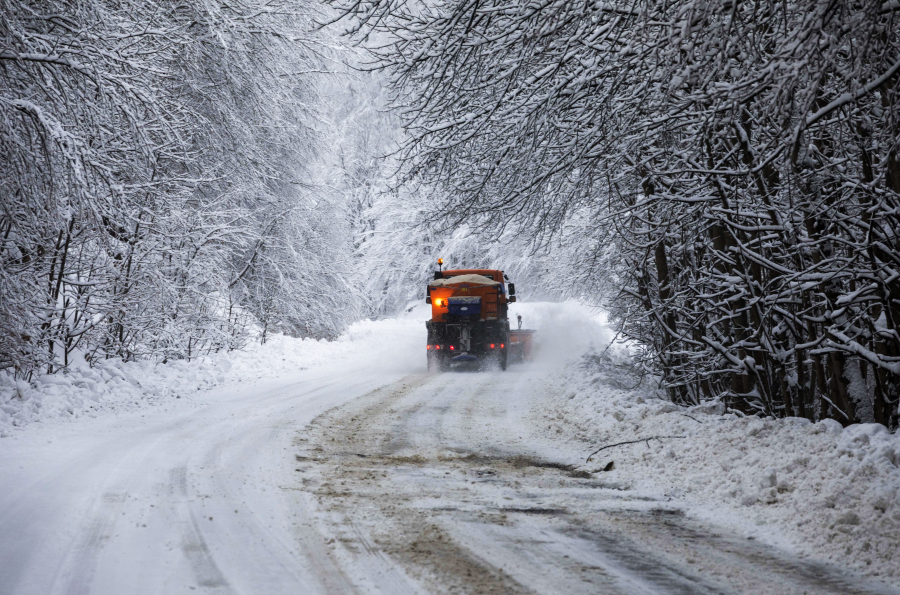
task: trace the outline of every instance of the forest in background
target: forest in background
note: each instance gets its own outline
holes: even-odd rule
[[[65,369],[75,358],[184,359],[237,348],[275,332],[314,338],[333,338],[360,317],[393,314],[420,292],[421,278],[447,244],[412,226],[424,205],[415,192],[386,185],[399,128],[386,108],[381,80],[351,67],[361,52],[331,30],[320,28],[327,7],[311,0],[245,0],[169,2],[43,1],[0,0],[0,319],[0,369],[24,379]]]
[[[400,151],[401,179],[443,188],[430,220],[450,231],[460,224],[489,233],[510,232],[533,248],[549,247],[557,263],[555,284],[584,299],[604,298],[622,336],[639,345],[638,362],[645,372],[658,375],[670,399],[683,405],[723,399],[734,412],[782,417],[833,418],[845,425],[874,421],[896,429],[900,396],[900,152],[900,2],[837,0],[543,0],[459,0],[437,3],[396,0],[332,0],[348,36],[368,42],[371,66],[385,73],[394,88],[392,103],[407,134]]]
[[[242,345],[254,328],[264,334],[271,326],[309,335],[334,335],[354,312],[346,299],[349,244],[338,242],[348,224],[335,189],[328,189],[328,156],[323,150],[326,131],[319,123],[322,85],[316,77],[330,68],[333,53],[326,41],[311,36],[315,7],[253,0],[226,2],[23,2],[4,0],[0,6],[0,181],[3,200],[0,216],[0,366],[24,376],[67,366],[76,351],[93,358],[185,358]],[[315,287],[317,299],[294,299]]]
[[[438,255],[454,266],[497,266],[511,273],[529,298],[568,296],[607,306],[622,338],[637,346],[638,368],[659,378],[670,399],[682,405],[721,400],[738,413],[898,425],[900,393],[900,147],[900,3],[826,0],[627,0],[620,2],[461,0],[443,3],[372,0],[290,1],[84,2],[0,0],[0,369],[22,379],[66,369],[73,357],[172,360],[237,348],[275,332],[332,339],[357,318],[392,315],[420,294]]]

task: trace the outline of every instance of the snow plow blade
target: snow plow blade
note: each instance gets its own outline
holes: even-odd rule
[[[458,362],[456,363],[479,361],[479,358],[476,356],[468,354],[462,354],[451,358],[451,362]]]
[[[533,337],[536,331],[532,329],[519,329],[510,331],[510,348],[509,355],[510,361],[519,362],[529,361],[532,359]]]

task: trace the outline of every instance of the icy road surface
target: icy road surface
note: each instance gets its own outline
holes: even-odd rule
[[[0,594],[97,594],[498,593],[687,594],[726,593],[881,593],[887,590],[684,516],[672,503],[639,494],[577,468],[585,453],[549,434],[539,413],[545,394],[546,365],[515,366],[506,372],[428,374],[424,370],[424,349],[404,373],[369,360],[360,366],[341,361],[282,380],[216,389],[197,403],[78,421],[64,426],[34,427],[0,445]],[[381,347],[406,354],[397,340],[419,348],[424,339],[418,320],[407,335],[384,338]]]

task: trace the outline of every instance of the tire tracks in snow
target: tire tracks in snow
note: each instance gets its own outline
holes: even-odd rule
[[[79,542],[74,545],[67,564],[68,570],[64,571],[61,581],[63,585],[61,592],[67,595],[86,595],[90,592],[93,579],[100,553],[109,540],[127,497],[127,493],[108,492],[102,496],[96,510],[92,515],[93,519]]]
[[[330,527],[334,547],[348,573],[363,560],[376,560],[381,568],[403,567],[390,571],[401,583],[370,583],[370,592],[399,592],[403,585],[434,593],[576,593],[706,595],[744,593],[780,595],[810,593],[859,595],[892,592],[825,566],[809,563],[685,517],[671,506],[575,470],[573,466],[541,458],[525,434],[537,429],[522,423],[521,399],[541,397],[536,393],[547,388],[526,371],[505,373],[421,375],[409,377],[319,416],[296,454],[303,483],[320,505],[319,521]],[[413,578],[417,587],[404,580],[403,575]]]
[[[170,483],[179,530],[181,535],[181,548],[192,570],[198,585],[213,592],[230,595],[235,593],[217,565],[204,538],[188,500],[186,467],[182,466],[171,470]]]

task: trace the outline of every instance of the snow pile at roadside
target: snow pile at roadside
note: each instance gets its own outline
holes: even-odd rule
[[[425,363],[422,346],[426,340],[421,308],[415,308],[398,318],[378,321],[362,321],[353,325],[335,341],[293,338],[274,334],[264,345],[252,344],[243,350],[201,356],[189,362],[180,360],[162,364],[146,361],[124,363],[117,359],[103,360],[90,367],[82,358],[62,373],[39,376],[29,383],[0,372],[0,437],[9,436],[16,429],[36,422],[96,415],[101,412],[128,411],[190,397],[200,391],[226,383],[275,378],[330,364],[343,362],[357,366],[375,366],[387,372],[403,372],[423,368]]]
[[[625,371],[626,355],[600,358],[594,353],[569,366],[552,380],[547,392],[556,393],[564,386],[563,395],[547,413],[553,431],[568,435],[595,448],[633,440],[661,437],[602,450],[584,468],[597,472],[613,461],[614,469],[603,475],[604,479],[682,503],[690,514],[737,527],[750,536],[814,557],[846,565],[883,580],[900,576],[900,435],[892,435],[878,424],[858,424],[844,429],[832,419],[813,424],[804,419],[773,420],[725,415],[721,403],[686,409],[657,398],[650,389],[633,389],[636,380]]]

